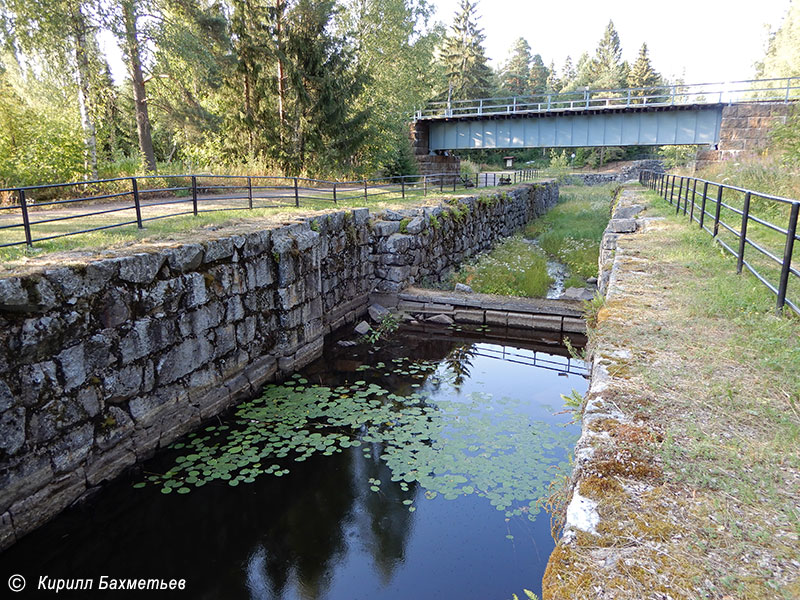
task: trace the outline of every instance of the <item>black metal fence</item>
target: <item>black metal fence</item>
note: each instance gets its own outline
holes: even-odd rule
[[[645,171],[641,171],[639,182],[655,191],[676,208],[676,215],[681,212],[715,238],[722,248],[737,258],[737,273],[746,268],[777,297],[776,309],[780,312],[786,305],[800,316],[800,307],[786,296],[791,276],[795,282],[800,281],[800,272],[792,266],[796,240],[800,240],[797,234],[798,214],[800,210],[800,201],[785,198],[692,177]],[[763,213],[783,217],[787,224],[785,228],[768,221],[764,216],[755,216],[753,208],[755,202],[764,207]],[[754,255],[761,264],[761,271],[754,265],[755,259],[745,260],[745,249],[749,246],[759,253]],[[769,243],[777,243],[783,247],[783,257],[765,247]],[[723,209],[735,214],[737,223],[726,223],[723,216]],[[735,248],[722,239],[725,232],[732,234],[735,240]],[[761,227],[759,235],[748,235],[748,226],[757,226]],[[770,272],[777,277],[777,285],[770,281],[765,273]],[[771,269],[770,265],[776,265],[777,269]]]
[[[380,179],[338,182],[295,177],[227,175],[152,175],[0,189],[0,199],[5,200],[5,205],[0,206],[0,248],[28,244],[131,225],[143,229],[146,222],[171,217],[221,211],[290,207],[324,208],[339,205],[347,206],[389,196],[401,200],[414,195],[426,196],[430,194],[473,188],[515,184],[535,179],[539,174],[537,170],[529,169],[510,172],[463,175],[456,173],[399,176]],[[80,219],[94,218],[93,226],[80,228]],[[108,222],[111,215],[120,217]]]

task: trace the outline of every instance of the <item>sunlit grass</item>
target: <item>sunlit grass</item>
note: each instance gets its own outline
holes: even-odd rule
[[[477,292],[493,294],[529,297],[544,297],[553,281],[547,272],[547,259],[541,251],[520,236],[515,236],[500,243],[489,253],[483,255],[472,263],[463,265],[461,269],[453,275],[453,281],[467,284]]]
[[[525,230],[525,236],[531,239],[536,239],[543,250],[567,266],[571,272],[567,282],[567,287],[581,287],[586,284],[586,279],[597,275],[599,250],[601,238],[609,220],[611,204],[615,188],[614,184],[603,186],[566,186],[561,188],[559,203],[546,214],[528,225]]]

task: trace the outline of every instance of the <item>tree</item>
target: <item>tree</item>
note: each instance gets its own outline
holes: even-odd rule
[[[558,93],[562,86],[561,82],[558,78],[554,63],[552,60],[548,70],[548,76],[546,82],[546,89],[547,93]]]
[[[365,110],[353,110],[354,105],[366,82],[366,76],[341,37],[328,33],[335,8],[335,0],[299,0],[287,14],[286,27],[288,31],[284,52],[287,71],[286,110],[286,138],[292,140],[283,161],[289,172],[300,173],[306,168],[308,157],[314,157],[318,167],[329,169],[351,160],[364,140],[366,133],[365,125],[367,116]]]
[[[350,40],[352,52],[358,64],[368,77],[356,103],[357,108],[367,113],[367,136],[357,155],[358,168],[364,172],[378,172],[388,175],[397,175],[415,172],[416,168],[408,138],[408,116],[431,97],[432,90],[444,87],[445,75],[441,67],[434,60],[435,47],[442,41],[444,31],[441,25],[427,26],[433,10],[424,0],[346,0],[343,11],[338,15],[337,26],[343,36]]]
[[[640,49],[638,57],[629,73],[627,82],[629,87],[634,88],[643,88],[639,91],[633,93],[638,97],[652,96],[658,93],[658,86],[662,84],[662,77],[655,70],[651,64],[646,43],[643,43]]]
[[[622,51],[619,37],[612,21],[609,21],[603,36],[598,45],[592,64],[594,75],[591,86],[596,89],[617,89],[625,87],[626,81],[626,67],[621,59]]]
[[[442,54],[442,59],[446,68],[448,83],[448,97],[454,99],[484,98],[492,92],[491,80],[492,73],[488,63],[483,45],[485,37],[482,30],[477,26],[477,1],[460,0],[460,8],[456,15],[450,32],[446,37]]]
[[[779,78],[800,76],[800,4],[791,1],[787,12],[777,31],[771,33],[763,60],[756,64],[756,77],[761,78]]]
[[[504,94],[515,96],[520,96],[527,93],[529,86],[530,78],[531,50],[529,44],[525,39],[520,37],[515,42],[511,50],[509,58],[500,74],[501,88]]]
[[[547,88],[548,71],[544,64],[544,63],[540,54],[537,54],[532,57],[529,81],[529,91],[530,95],[541,98]]]
[[[147,171],[156,172],[156,164],[153,146],[144,74],[142,64],[141,49],[137,22],[140,15],[136,0],[120,0],[120,6],[122,16],[123,28],[120,36],[129,71],[131,78],[135,109],[139,146]]]
[[[576,71],[574,65],[573,67],[572,58],[568,55],[565,60],[564,65],[562,68],[562,77],[561,79],[562,87],[567,87],[576,77]]]
[[[78,92],[77,97],[84,137],[86,170],[93,178],[97,178],[97,151],[96,128],[93,116],[94,109],[90,92],[91,82],[90,55],[96,47],[94,39],[94,29],[89,17],[96,12],[97,6],[90,0],[0,0],[0,9],[8,23],[7,31],[13,39],[9,40],[14,50],[18,49],[30,57],[51,64],[56,64],[73,75]]]

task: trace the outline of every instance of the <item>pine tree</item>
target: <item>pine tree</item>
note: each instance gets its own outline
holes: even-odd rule
[[[540,54],[537,54],[532,57],[529,84],[529,93],[536,98],[542,99],[547,87],[548,70],[544,63]]]
[[[614,26],[613,21],[609,21],[603,36],[598,45],[592,64],[594,76],[591,86],[596,89],[617,89],[625,87],[625,66],[621,59],[622,51],[619,36]]]
[[[562,69],[562,75],[561,79],[562,87],[565,88],[571,84],[576,77],[576,71],[573,65],[571,57],[568,55],[565,60],[564,65]]]
[[[548,69],[548,76],[546,82],[546,89],[547,93],[557,93],[561,90],[562,84],[560,80],[557,75],[556,69],[553,61],[552,60]]]
[[[485,37],[482,30],[477,26],[477,1],[460,0],[460,7],[449,33],[446,38],[442,54],[442,59],[446,68],[449,87],[448,96],[454,99],[482,98],[490,95],[492,91],[491,79],[493,74],[488,64],[483,45]]]
[[[501,88],[504,94],[515,96],[520,96],[525,94],[528,90],[529,86],[531,55],[531,50],[528,43],[525,39],[520,37],[515,42],[511,50],[509,58],[500,75],[501,83]]]
[[[629,87],[634,88],[644,88],[633,94],[640,97],[647,96],[652,96],[658,92],[657,87],[662,84],[662,78],[654,69],[651,64],[646,43],[643,43],[640,49],[638,57],[629,73],[627,82]]]

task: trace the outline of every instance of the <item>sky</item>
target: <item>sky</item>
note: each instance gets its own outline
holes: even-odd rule
[[[754,77],[754,63],[763,57],[770,28],[776,30],[790,4],[790,0],[667,0],[663,2],[639,0],[480,0],[478,10],[486,38],[485,47],[494,68],[503,64],[514,41],[523,36],[530,45],[534,54],[539,53],[547,66],[553,59],[558,70],[562,67],[566,56],[571,55],[574,64],[583,51],[593,54],[609,20],[613,20],[620,37],[624,59],[633,63],[643,42],[648,44],[652,65],[663,75],[671,78],[683,76],[686,83],[710,83],[750,79]],[[460,0],[428,0],[437,8],[436,19],[450,25]]]

